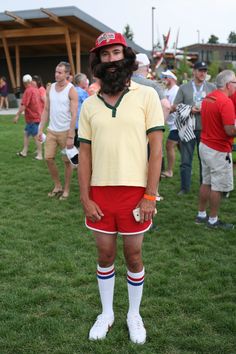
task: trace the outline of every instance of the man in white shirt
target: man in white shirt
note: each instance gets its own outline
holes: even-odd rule
[[[169,133],[166,144],[167,160],[167,170],[162,172],[162,177],[173,177],[173,172],[175,161],[175,149],[179,141],[179,137],[177,128],[175,124],[176,113],[174,112],[169,114],[166,118],[166,122],[169,128]],[[161,73],[161,77],[166,85],[167,90],[166,88],[165,95],[172,106],[173,103],[179,88],[176,83],[177,82],[177,78],[175,74],[169,70],[167,70]]]
[[[59,145],[62,152],[65,148],[69,149],[74,147],[74,139],[76,119],[78,104],[78,96],[73,85],[67,80],[70,73],[70,64],[66,62],[60,62],[57,66],[55,72],[55,80],[57,81],[48,87],[47,91],[45,108],[42,115],[40,127],[38,135],[41,142],[42,140],[42,135],[46,122],[49,121],[49,125],[47,131],[47,135],[45,147],[45,159],[47,163],[50,174],[54,183],[54,187],[52,191],[48,193],[48,197],[59,197],[60,200],[64,200],[68,198],[69,194],[72,171],[72,166],[65,153],[63,156],[65,167],[65,177],[64,190],[62,187],[57,167],[55,161],[56,152]]]

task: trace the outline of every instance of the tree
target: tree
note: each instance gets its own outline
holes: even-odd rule
[[[208,40],[208,42],[206,43],[217,44],[219,43],[219,38],[213,34],[212,34]]]
[[[226,68],[227,70],[231,70],[235,72],[236,74],[236,69],[232,63],[231,61],[231,63],[227,63]]]
[[[127,39],[133,40],[134,36],[134,34],[130,26],[129,25],[128,23],[124,28],[123,33],[124,37],[125,35]]]
[[[208,67],[208,73],[211,77],[211,80],[214,80],[220,71],[220,66],[219,53],[217,52],[213,52],[213,59]]]
[[[229,35],[227,41],[228,39],[228,43],[236,43],[236,33],[233,31],[231,31]]]
[[[180,83],[184,82],[182,81],[187,78],[191,78],[192,74],[190,66],[190,64],[187,59],[187,55],[185,51],[184,54],[183,59],[180,60],[178,66],[176,73],[178,78],[178,82]]]

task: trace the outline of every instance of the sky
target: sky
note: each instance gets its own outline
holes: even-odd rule
[[[117,32],[122,32],[128,23],[134,34],[134,41],[144,49],[151,50],[152,46],[152,32],[154,35],[154,43],[160,42],[163,45],[163,39],[162,34],[166,35],[171,27],[169,43],[169,48],[172,48],[179,32],[178,41],[178,48],[199,42],[207,42],[212,33],[219,38],[219,43],[227,43],[227,39],[231,31],[236,32],[236,0],[199,0],[195,1],[189,0],[118,0],[114,1],[110,0],[37,0],[33,2],[32,0],[7,0],[7,2],[0,0],[0,12],[35,9],[42,7],[47,8],[69,6],[75,6],[89,15],[95,18]]]

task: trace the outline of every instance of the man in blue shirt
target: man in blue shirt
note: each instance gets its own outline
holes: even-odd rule
[[[79,98],[78,105],[77,118],[76,122],[75,133],[74,144],[77,148],[79,147],[78,134],[78,125],[79,117],[82,105],[82,104],[87,97],[89,97],[89,95],[87,91],[86,91],[88,87],[88,79],[86,75],[82,73],[78,73],[80,74],[76,74],[74,78],[75,86],[76,84],[75,88],[78,94],[78,100]]]

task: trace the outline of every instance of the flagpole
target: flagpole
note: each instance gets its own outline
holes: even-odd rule
[[[154,53],[154,12],[156,8],[154,7],[152,7],[152,57]]]

